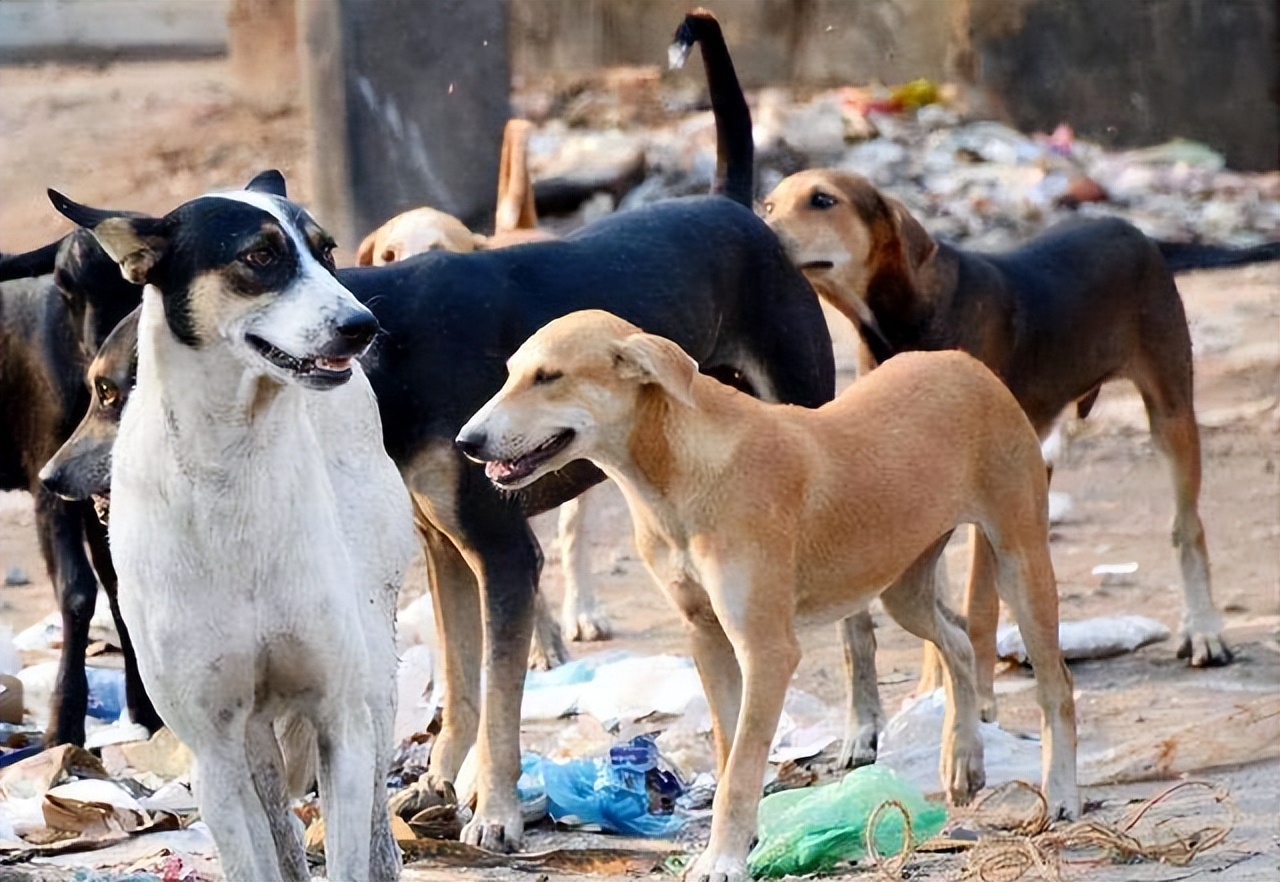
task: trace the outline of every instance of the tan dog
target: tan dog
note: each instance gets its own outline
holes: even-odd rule
[[[389,220],[362,241],[357,252],[357,264],[363,266],[380,266],[433,250],[465,253],[555,238],[551,233],[538,229],[533,190],[527,164],[527,142],[531,125],[527,120],[512,119],[505,125],[500,164],[494,236],[475,233],[453,215],[430,207],[421,207],[404,212]]]
[[[763,403],[698,373],[696,362],[673,343],[601,311],[584,311],[555,320],[536,333],[508,360],[509,380],[460,432],[456,444],[470,457],[487,462],[486,473],[500,488],[520,488],[578,458],[590,459],[620,486],[632,512],[638,548],[655,578],[684,617],[712,714],[720,777],[709,844],[685,878],[744,880],[768,751],[800,652],[794,624],[836,620],[864,609],[877,596],[902,627],[937,645],[947,665],[948,714],[940,772],[950,800],[965,803],[984,783],[972,649],[964,632],[940,603],[933,576],[937,557],[956,526],[973,522],[989,540],[990,555],[975,565],[994,573],[1000,595],[1013,608],[1033,659],[1043,720],[1044,785],[1054,817],[1077,813],[1073,687],[1058,646],[1057,594],[1047,540],[1047,483],[1035,433],[1008,390],[976,360],[959,352],[900,355],[818,410]]]
[[[1154,443],[1169,462],[1175,489],[1174,545],[1179,549],[1184,595],[1183,638],[1179,654],[1195,666],[1227,664],[1232,656],[1221,635],[1222,622],[1210,596],[1207,546],[1198,508],[1201,473],[1198,431],[1193,406],[1191,341],[1172,269],[1266,259],[1265,249],[1229,250],[1155,242],[1121,219],[1103,218],[1067,221],[1013,250],[996,254],[970,253],[933,240],[905,208],[854,173],[818,168],[785,178],[763,202],[766,220],[820,295],[854,322],[863,336],[861,369],[905,350],[960,348],[976,356],[1006,382],[1041,438],[1048,440],[1060,415],[1074,402],[1078,416],[1086,416],[1104,382],[1127,377],[1138,386],[1148,412]],[[988,584],[970,581],[975,590],[965,601],[986,717],[994,717],[993,673],[998,603]],[[874,756],[873,732],[880,715],[874,683],[856,685],[853,716],[862,727],[852,754]],[[870,624],[865,618],[845,625],[854,653],[874,652]],[[928,663],[922,687],[932,679]]]

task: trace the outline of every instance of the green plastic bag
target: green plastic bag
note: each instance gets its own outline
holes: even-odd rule
[[[854,860],[866,855],[866,826],[875,808],[891,799],[900,802],[910,814],[913,843],[917,844],[936,834],[946,822],[945,806],[927,801],[921,792],[889,769],[871,764],[850,772],[840,782],[813,788],[784,791],[763,798],[758,809],[758,842],[748,858],[749,869],[753,877],[778,877],[790,874],[800,875],[829,869],[841,861]],[[904,827],[901,812],[889,808],[880,814],[874,833],[875,846],[883,854],[897,854],[903,845]]]

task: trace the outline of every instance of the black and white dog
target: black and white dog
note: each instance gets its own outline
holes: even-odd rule
[[[276,735],[301,718],[311,725],[319,751],[319,777],[330,879],[396,878],[400,853],[390,831],[384,783],[391,751],[395,666],[393,627],[396,593],[416,551],[409,498],[392,460],[385,454],[376,400],[357,358],[379,330],[377,320],[334,276],[331,239],[303,210],[285,200],[280,174],[266,172],[241,191],[208,195],[184,204],[161,219],[89,209],[52,194],[59,211],[91,231],[128,280],[145,286],[137,328],[137,379],[111,454],[111,547],[120,577],[119,604],[135,639],[142,678],[162,717],[197,757],[199,807],[215,838],[225,874],[231,880],[309,879],[300,839],[287,811],[283,758],[297,743]]]

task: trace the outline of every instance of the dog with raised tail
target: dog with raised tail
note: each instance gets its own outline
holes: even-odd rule
[[[411,504],[397,469],[384,450],[377,401],[357,359],[379,331],[375,317],[334,278],[332,240],[303,209],[287,201],[280,173],[266,171],[241,191],[206,194],[157,219],[89,208],[50,192],[56,208],[92,233],[130,281],[146,285],[138,318],[137,377],[111,454],[111,542],[119,578],[120,606],[135,640],[142,678],[165,723],[192,749],[198,767],[198,802],[229,880],[304,880],[310,878],[298,831],[287,811],[283,752],[297,742],[278,733],[300,717],[315,731],[329,879],[395,879],[401,859],[388,822],[384,782],[392,748],[395,689],[394,612],[397,592],[416,551]]]
[[[455,443],[502,489],[518,489],[578,458],[589,459],[619,485],[631,509],[638,547],[652,575],[684,618],[712,715],[719,774],[709,845],[684,876],[694,882],[744,882],[766,761],[787,688],[801,655],[796,624],[834,621],[866,609],[875,597],[906,630],[936,645],[946,664],[947,709],[940,773],[950,800],[964,804],[985,783],[973,652],[966,633],[941,602],[933,571],[947,540],[960,524],[973,523],[991,548],[981,567],[992,573],[1000,596],[1012,607],[1033,660],[1042,717],[1043,783],[1052,817],[1073,817],[1079,810],[1075,757],[1076,731],[1071,680],[1059,649],[1056,585],[1048,548],[1047,481],[1035,431],[1009,390],[981,362],[962,352],[905,354],[858,380],[834,401],[815,410],[762,402],[699,374],[695,361],[668,339],[646,333],[607,311],[575,312],[546,324],[510,357],[506,385],[460,430]]]

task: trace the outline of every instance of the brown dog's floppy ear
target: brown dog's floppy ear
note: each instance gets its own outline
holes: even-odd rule
[[[937,252],[937,244],[923,227],[898,200],[885,196],[885,200],[890,209],[894,225],[903,248],[903,255],[909,269],[913,273],[921,268]]]
[[[148,275],[164,254],[168,243],[165,220],[119,212],[92,208],[76,203],[54,190],[49,190],[48,195],[55,208],[70,220],[89,230],[108,255],[120,266],[123,276],[132,283],[141,285],[149,282]]]
[[[372,266],[375,247],[379,230],[375,230],[366,236],[359,245],[356,255],[356,262],[358,266]]]
[[[245,190],[265,193],[283,198],[287,198],[285,178],[281,172],[275,169],[270,169],[261,172],[254,176],[245,186]]]
[[[643,384],[657,384],[674,399],[689,407],[694,406],[692,387],[697,371],[697,363],[676,344],[669,339],[650,334],[638,333],[629,336],[614,344],[613,351],[615,368],[623,379],[637,379]]]

